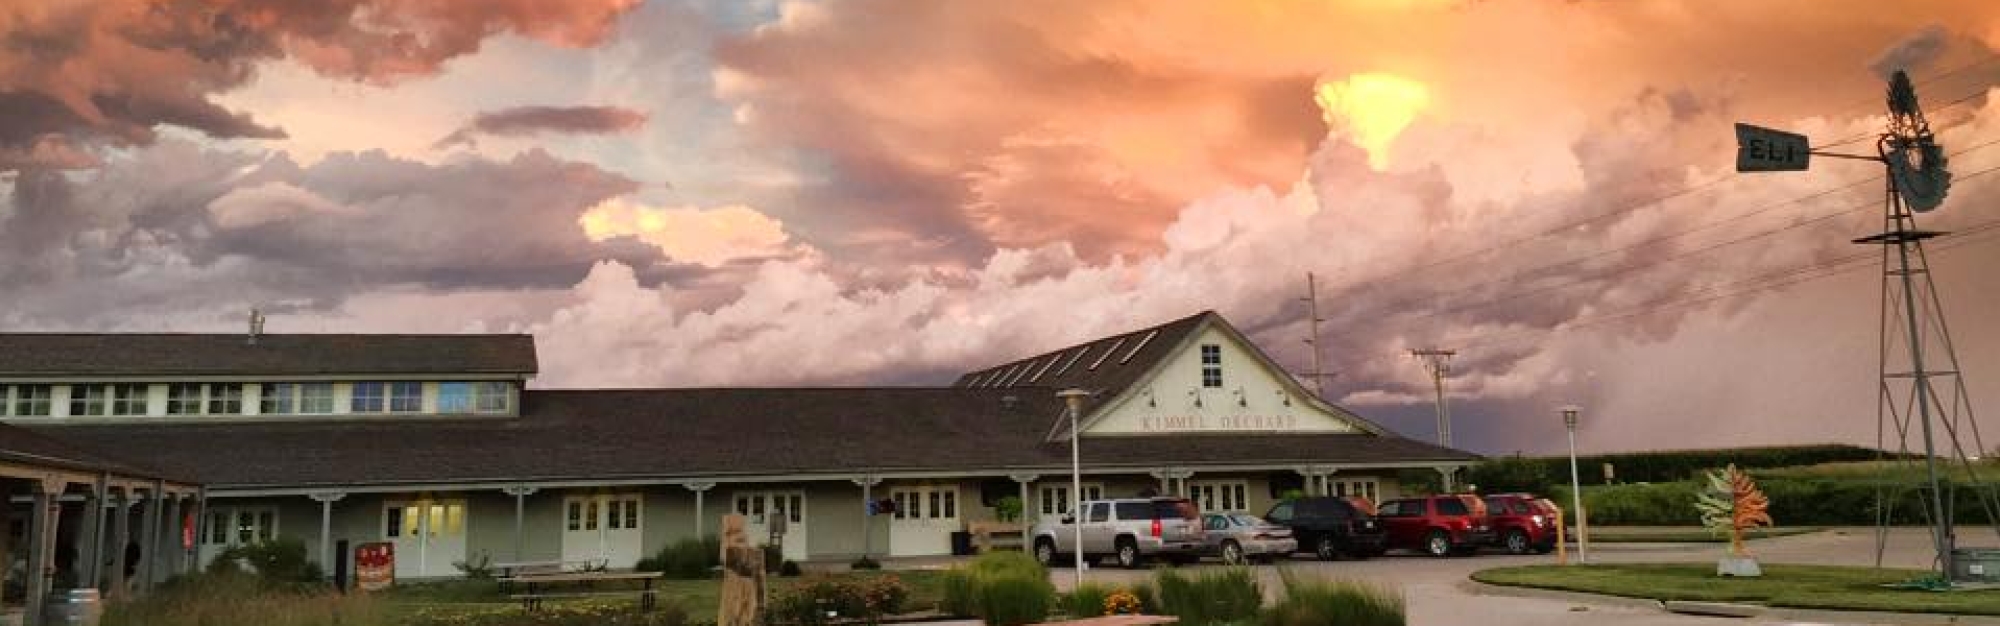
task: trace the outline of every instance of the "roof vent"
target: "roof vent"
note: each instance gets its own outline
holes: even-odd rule
[[[249,345],[257,345],[258,337],[263,333],[265,321],[265,317],[256,307],[250,310],[248,321],[248,334],[245,341]]]
[[[1006,395],[1001,398],[1002,409],[1010,411],[1015,410],[1019,404],[1019,398],[1014,395]]]

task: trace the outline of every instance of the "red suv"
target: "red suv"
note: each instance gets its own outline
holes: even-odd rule
[[[1392,549],[1411,549],[1441,557],[1457,554],[1468,554],[1493,541],[1494,535],[1487,513],[1485,502],[1472,495],[1441,495],[1389,501],[1378,507],[1377,518],[1386,531],[1385,547]]]
[[[1553,551],[1557,540],[1557,509],[1555,504],[1547,499],[1524,493],[1491,494],[1484,499],[1498,545],[1511,554],[1546,553]]]

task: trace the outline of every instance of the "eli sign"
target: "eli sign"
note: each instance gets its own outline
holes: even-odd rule
[[[1740,172],[1800,171],[1808,169],[1810,151],[1807,136],[1745,124],[1737,122],[1735,129],[1739,149],[1735,169]]]

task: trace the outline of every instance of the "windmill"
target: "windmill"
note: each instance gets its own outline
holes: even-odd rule
[[[1918,229],[1917,215],[1940,209],[1950,187],[1948,160],[1928,125],[1909,77],[1899,70],[1891,78],[1887,96],[1889,119],[1874,156],[1830,153],[1809,149],[1805,136],[1738,123],[1738,172],[1805,171],[1812,156],[1879,161],[1885,168],[1884,231],[1852,242],[1882,247],[1882,266],[1877,447],[1884,452],[1886,474],[1877,495],[1876,564],[1881,565],[1891,525],[1898,520],[1897,504],[1915,493],[1920,517],[1931,529],[1936,584],[1949,585],[1955,572],[1954,496],[1962,491],[1971,495],[1990,520],[2000,520],[2000,499],[1981,479],[1976,461],[1984,447],[1922,242],[1947,233]],[[1921,442],[1921,454],[1913,449],[1913,438]],[[1957,479],[1946,476],[1957,469]]]

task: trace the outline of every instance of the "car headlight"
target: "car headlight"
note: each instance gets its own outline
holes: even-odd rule
[[[1531,517],[1532,522],[1538,527],[1546,525],[1546,521],[1544,517],[1540,514],[1536,514]]]

